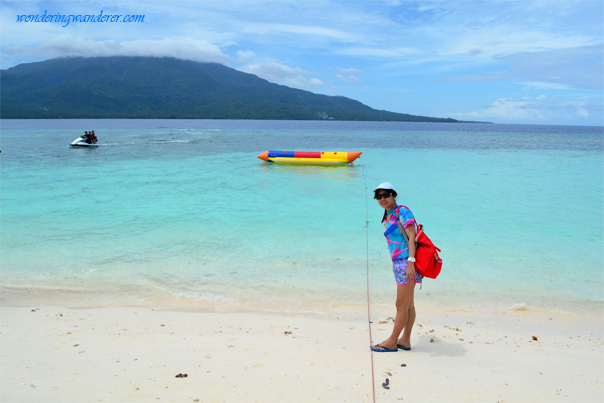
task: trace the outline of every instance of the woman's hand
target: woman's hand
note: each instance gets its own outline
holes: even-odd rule
[[[408,262],[407,265],[406,277],[408,282],[415,281],[415,271],[414,262]]]

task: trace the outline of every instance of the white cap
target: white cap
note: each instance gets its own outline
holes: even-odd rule
[[[390,190],[395,191],[395,190],[392,184],[388,182],[383,182],[385,183],[381,183],[375,190],[374,188],[374,192],[380,189],[386,190]]]

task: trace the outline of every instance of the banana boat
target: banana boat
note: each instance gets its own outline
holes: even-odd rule
[[[359,157],[363,152],[319,152],[297,151],[281,151],[269,150],[257,156],[260,159],[267,162],[294,164],[334,165],[339,165],[351,163]]]

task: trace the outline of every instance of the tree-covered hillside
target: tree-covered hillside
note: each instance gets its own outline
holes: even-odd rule
[[[455,120],[425,117],[375,110],[357,101],[345,97],[321,95],[272,83],[251,74],[244,73],[219,64],[201,63],[170,58],[132,57],[101,57],[97,58],[63,58],[19,65],[1,72],[1,118],[184,118],[207,119],[304,119],[308,120],[329,119],[343,120],[456,122]]]

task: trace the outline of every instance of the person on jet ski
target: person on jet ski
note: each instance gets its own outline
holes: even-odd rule
[[[96,144],[98,141],[98,140],[94,132],[94,129],[91,133],[91,136],[92,144]]]
[[[84,136],[85,138],[85,142],[88,144],[92,144],[92,137],[91,133],[87,132],[86,131]]]

